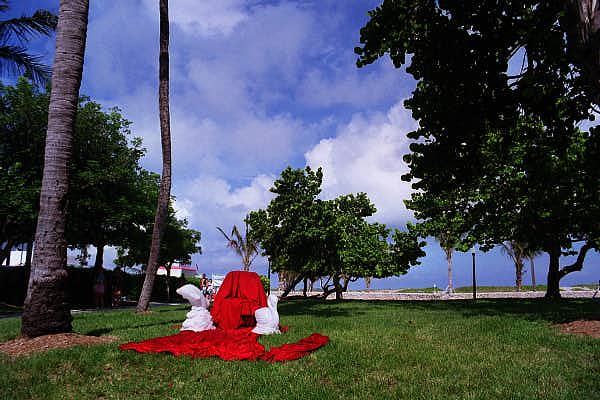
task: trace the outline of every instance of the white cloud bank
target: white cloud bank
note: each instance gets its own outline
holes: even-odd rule
[[[324,198],[332,198],[346,193],[366,192],[377,208],[375,219],[379,222],[390,224],[401,224],[412,218],[412,214],[404,207],[403,200],[409,198],[412,191],[410,184],[401,180],[401,175],[408,172],[408,168],[402,159],[403,155],[408,153],[409,140],[405,135],[416,128],[416,123],[399,102],[385,114],[374,114],[366,117],[360,114],[354,115],[350,123],[340,128],[336,137],[322,140],[313,148],[305,154],[307,164],[314,168],[323,167],[324,176],[322,185]]]

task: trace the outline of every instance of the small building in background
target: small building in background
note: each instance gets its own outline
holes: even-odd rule
[[[173,277],[179,278],[183,276],[186,277],[197,277],[198,273],[197,266],[185,265],[177,265],[179,264],[171,266],[170,276]],[[157,275],[167,275],[167,270],[164,266],[160,266],[157,271]]]

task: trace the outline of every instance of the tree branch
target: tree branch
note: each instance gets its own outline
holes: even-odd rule
[[[559,272],[559,277],[561,278],[568,274],[572,272],[580,271],[582,269],[584,260],[588,251],[594,247],[592,243],[589,241],[584,245],[583,245],[578,254],[577,259],[573,264],[563,267]]]

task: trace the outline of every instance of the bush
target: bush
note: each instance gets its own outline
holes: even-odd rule
[[[261,282],[263,286],[266,293],[269,293],[270,289],[270,279],[268,276],[260,275]]]
[[[94,305],[93,292],[93,285],[95,274],[93,268],[68,266],[67,271],[68,275],[67,282],[67,300],[73,307],[86,307]],[[18,306],[23,306],[26,295],[30,270],[23,267],[1,267],[0,272],[0,302]],[[151,300],[163,302],[182,299],[176,295],[175,290],[186,283],[186,278],[170,278],[170,293],[167,292],[167,276],[156,276],[152,293]],[[144,274],[135,275],[124,273],[122,295],[131,301],[138,301],[145,276]],[[113,270],[104,270],[106,287],[104,303],[109,306],[111,303]]]

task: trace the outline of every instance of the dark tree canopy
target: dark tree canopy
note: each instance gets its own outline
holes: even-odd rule
[[[587,250],[598,247],[597,241],[600,236],[598,176],[600,157],[597,129],[581,130],[579,124],[593,118],[592,109],[595,100],[589,73],[577,58],[569,32],[570,25],[565,3],[529,1],[478,1],[388,0],[370,13],[371,19],[361,31],[361,47],[357,48],[359,66],[365,66],[386,54],[390,55],[396,67],[404,65],[417,81],[416,88],[405,104],[419,123],[419,128],[408,136],[414,140],[410,147],[411,154],[404,156],[411,170],[403,179],[414,182],[412,187],[418,190],[407,203],[421,222],[418,227],[420,234],[435,235],[446,229],[459,233],[464,247],[479,243],[485,249],[510,239],[549,253],[551,257],[547,296],[558,297],[558,280],[569,272],[581,269]],[[559,269],[559,256],[573,251],[573,242],[584,242],[576,264]]]
[[[203,252],[200,246],[201,233],[188,227],[188,223],[186,219],[178,219],[173,208],[169,206],[169,210],[165,232],[161,245],[160,257],[158,262],[160,266],[164,266],[169,269],[174,263],[191,264],[191,255]],[[137,234],[129,236],[117,250],[118,255],[115,264],[125,267],[132,267],[138,265],[142,265],[144,269],[147,261],[151,242],[151,236],[153,225],[153,220],[149,218],[147,223],[138,227]],[[158,194],[158,175],[154,175],[155,181],[152,191],[154,194],[147,202],[148,206],[154,206],[156,202],[156,198]]]

